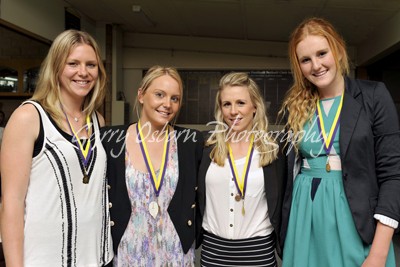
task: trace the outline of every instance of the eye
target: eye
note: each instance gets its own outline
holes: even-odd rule
[[[164,96],[163,93],[159,92],[156,92],[154,93],[156,97],[161,98]]]
[[[300,63],[304,64],[310,61],[310,59],[308,58],[304,58],[302,59],[301,59]]]
[[[76,67],[78,64],[75,62],[67,62],[67,65],[71,67]]]
[[[171,101],[175,103],[178,103],[179,101],[179,97],[177,96],[173,96],[172,98],[171,96]]]
[[[326,56],[325,55],[329,52],[326,51],[322,51],[317,55],[320,57]]]
[[[229,102],[225,102],[221,105],[224,107],[229,107],[230,105],[230,103]]]
[[[238,105],[241,106],[243,106],[247,103],[243,101],[242,101],[238,101]]]
[[[96,68],[97,66],[97,64],[93,63],[88,63],[87,66],[89,68]]]

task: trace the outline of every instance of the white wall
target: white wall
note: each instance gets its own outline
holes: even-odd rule
[[[117,26],[113,26],[113,37],[112,60],[112,82],[111,80],[112,88],[112,104],[111,111],[112,109],[111,124],[114,125],[119,125],[124,124],[124,101],[117,101],[117,95],[118,91],[121,91],[122,79],[122,30]]]
[[[61,0],[0,0],[0,18],[23,29],[24,29],[48,40],[52,40],[65,29],[65,8],[69,5]],[[98,24],[94,21],[85,17],[80,17],[81,21],[81,29],[88,32],[98,41],[102,54],[102,58],[105,59],[105,24]]]
[[[62,31],[64,30],[64,6],[63,1],[57,0],[1,0],[1,11],[0,18],[22,28],[47,39],[52,40]]]
[[[207,52],[170,50],[135,48],[124,48],[124,55],[123,64],[124,68],[147,68],[155,64],[174,66],[183,69],[244,69],[285,69],[289,68],[287,58],[279,57],[257,56],[252,56],[237,54],[227,54]]]
[[[130,104],[129,117],[130,122],[138,121],[137,120],[138,116],[137,115],[135,110],[134,112],[134,102],[136,98],[141,79],[142,79],[142,70],[140,69],[135,69],[129,68],[131,69],[123,69],[123,86],[122,88],[125,94],[126,99],[129,104]]]

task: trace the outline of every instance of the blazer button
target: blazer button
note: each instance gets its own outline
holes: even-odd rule
[[[111,187],[108,183],[107,185],[107,188],[108,190],[112,188]]]
[[[196,207],[196,204],[192,204],[191,209],[192,207],[192,209]]]
[[[115,225],[114,221],[110,221],[110,226],[114,226]]]
[[[109,208],[112,208],[112,204],[113,203],[109,202]]]
[[[192,225],[192,221],[190,220],[189,219],[187,223],[189,227],[190,226]]]
[[[196,192],[198,189],[197,185],[194,189],[195,189]]]

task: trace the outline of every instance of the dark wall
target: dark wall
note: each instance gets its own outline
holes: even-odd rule
[[[396,106],[398,113],[400,119],[400,50],[398,50],[389,55],[382,59],[366,67],[368,79],[373,80],[380,81],[384,82],[391,94]]]

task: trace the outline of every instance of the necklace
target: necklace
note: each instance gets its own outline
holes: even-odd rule
[[[88,165],[91,153],[92,153],[92,146],[90,138],[91,133],[91,129],[92,128],[88,129],[88,125],[90,125],[90,118],[88,115],[86,118],[87,124],[86,128],[88,135],[87,143],[85,149],[78,135],[68,120],[67,119],[70,129],[74,136],[74,142],[78,147],[79,145],[78,149],[81,162],[84,170],[84,175],[82,181],[84,184],[88,184],[90,179],[89,174],[87,170]]]
[[[331,171],[331,168],[329,160],[330,152],[333,145],[334,139],[340,124],[340,119],[341,111],[343,103],[344,93],[342,93],[338,109],[337,110],[330,130],[328,134],[327,133],[325,128],[325,124],[321,110],[320,103],[319,99],[317,102],[316,115],[318,128],[322,137],[322,141],[324,149],[326,152],[327,157],[326,166],[326,171],[329,172]]]
[[[167,166],[169,147],[168,126],[166,130],[164,139],[162,162],[160,168],[159,174],[157,177],[154,168],[152,164],[148,150],[145,142],[145,138],[143,136],[141,125],[139,120],[136,126],[136,129],[139,143],[144,161],[148,170],[157,200],[163,183]],[[158,201],[151,201],[149,205],[149,211],[151,216],[155,219],[160,209]]]
[[[70,117],[72,117],[75,122],[78,122],[82,116],[82,113],[79,117],[73,116],[70,116],[72,115],[67,112],[67,115]]]
[[[247,154],[246,159],[245,165],[242,173],[242,177],[239,177],[233,154],[231,147],[228,142],[228,145],[227,143],[228,149],[228,158],[231,169],[232,175],[234,179],[236,187],[237,187],[238,193],[235,197],[235,199],[238,203],[241,199],[242,201],[242,214],[244,217],[245,213],[244,203],[248,176],[248,175],[250,168],[252,157],[254,150],[254,145],[253,147],[254,139],[254,135],[251,135],[250,143]]]
[[[74,137],[73,136],[73,141],[77,147],[79,152],[79,159],[83,167],[83,176],[82,181],[84,184],[88,184],[90,179],[89,172],[88,174],[87,168],[89,164],[89,160],[92,152],[92,146],[90,138],[92,130],[90,126],[90,118],[88,114],[86,117],[86,126],[85,126],[88,136],[87,143],[85,149],[77,133],[74,129],[69,120],[67,114],[64,110],[62,106],[60,107],[63,111],[67,121],[70,130]]]
[[[63,108],[62,108],[64,112],[64,114],[65,112],[67,116],[71,118],[76,122],[78,122],[82,116],[82,111],[80,111],[80,115],[79,116],[75,116],[71,115],[71,114],[68,110],[64,109],[64,105]]]

